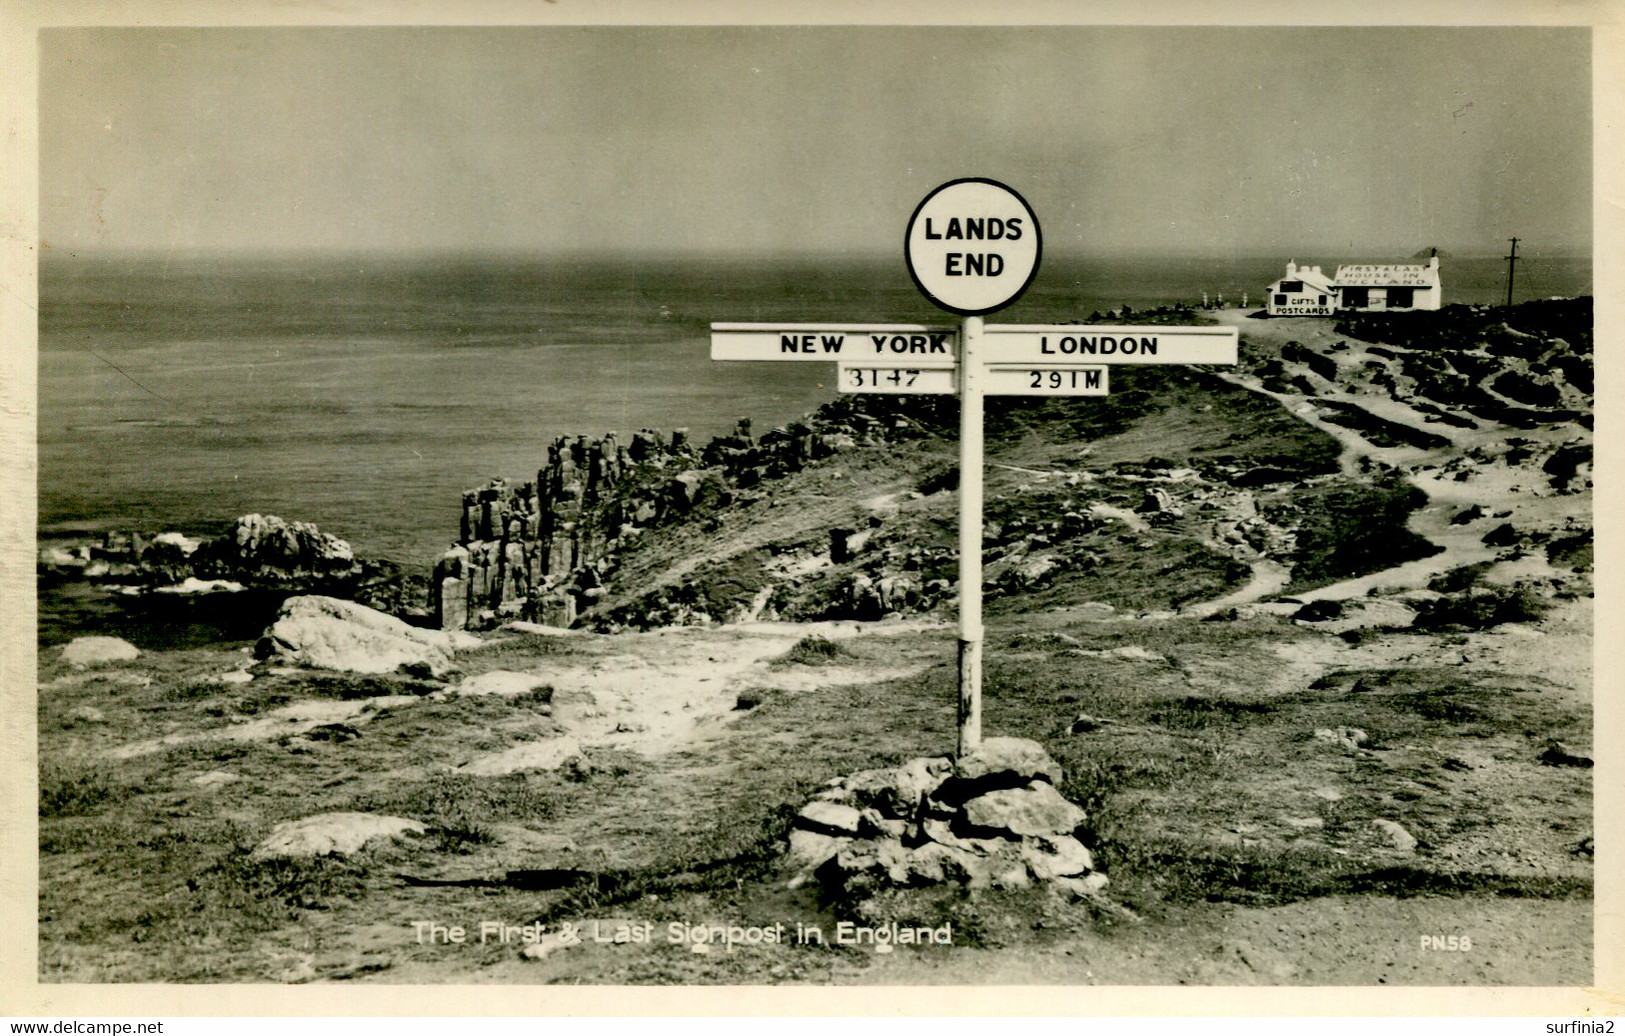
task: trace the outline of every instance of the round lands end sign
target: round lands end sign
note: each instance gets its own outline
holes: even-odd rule
[[[1037,271],[1041,255],[1040,227],[1032,209],[1017,192],[1005,185],[985,178],[965,178],[942,184],[924,198],[909,221],[905,242],[905,254],[910,272],[919,289],[940,307],[965,316],[983,315],[1008,305],[1027,288]]]

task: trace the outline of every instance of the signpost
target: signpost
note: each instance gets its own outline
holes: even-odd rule
[[[958,755],[973,753],[981,743],[983,432],[983,396],[1107,396],[1110,365],[1237,363],[1239,334],[1235,328],[1185,326],[985,325],[982,317],[1015,301],[1035,277],[1042,251],[1038,219],[1019,193],[995,181],[973,178],[951,181],[928,194],[910,218],[904,252],[915,284],[933,303],[962,317],[958,326],[927,324],[810,324],[714,323],[711,327],[712,360],[836,361],[839,392],[960,395],[959,633]]]

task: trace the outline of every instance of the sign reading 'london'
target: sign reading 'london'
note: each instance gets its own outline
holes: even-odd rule
[[[1175,326],[1167,325],[1146,326],[985,325],[982,358],[987,363],[1100,363],[1123,364],[1236,364],[1239,337],[1234,327]]]

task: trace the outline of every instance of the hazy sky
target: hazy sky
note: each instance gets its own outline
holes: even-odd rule
[[[519,249],[899,251],[908,214],[933,186],[962,175],[993,176],[1020,190],[1042,221],[1047,252],[1166,250],[1203,254],[1406,255],[1424,246],[1493,253],[1515,234],[1537,251],[1591,247],[1590,33],[1585,29],[1044,28],[650,28],[51,30],[41,36],[41,231],[50,249]]]

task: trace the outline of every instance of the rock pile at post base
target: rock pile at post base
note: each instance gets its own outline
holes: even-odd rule
[[[786,862],[794,888],[814,879],[824,886],[860,895],[892,888],[958,884],[973,888],[1021,888],[1041,881],[1086,897],[1096,895],[1106,886],[1106,875],[1095,870],[1091,852],[1075,837],[1087,814],[1057,791],[1062,770],[1037,742],[1015,738],[988,738],[979,750],[956,761],[943,757],[913,759],[898,767],[869,770],[835,778],[799,812],[790,835]]]

